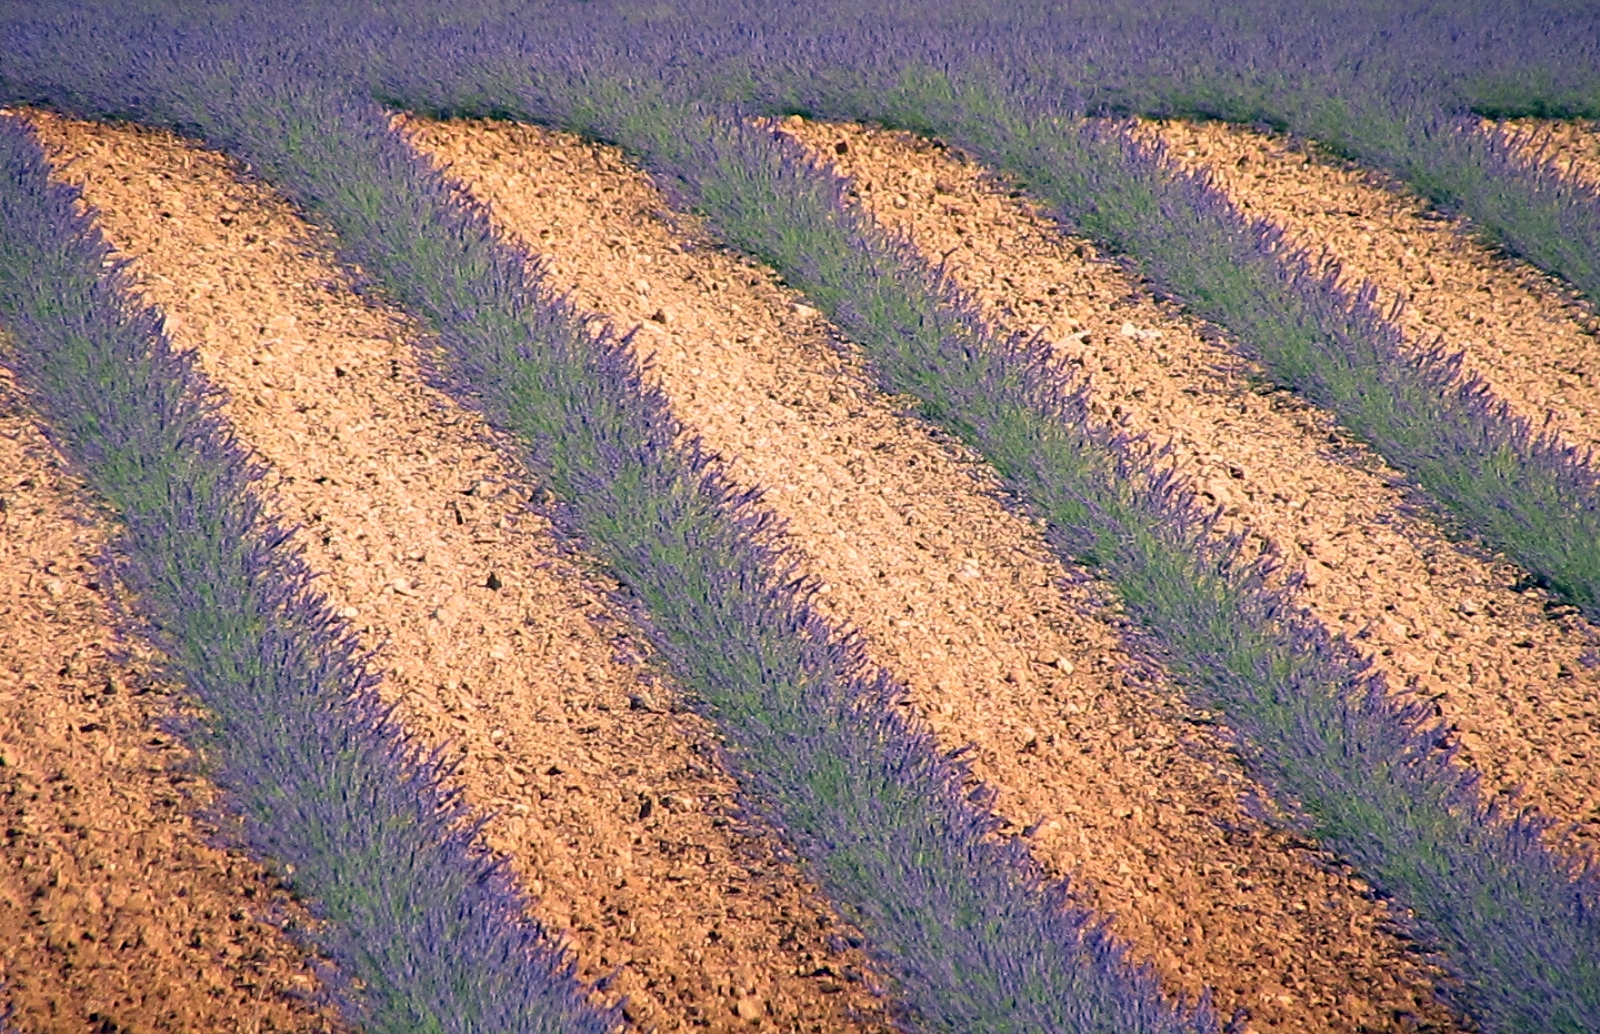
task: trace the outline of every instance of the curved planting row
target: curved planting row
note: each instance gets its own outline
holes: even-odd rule
[[[49,184],[41,150],[9,117],[0,128],[4,190],[0,198],[0,322],[10,338],[6,359],[58,448],[67,455],[124,528],[107,563],[126,592],[125,617],[165,655],[166,672],[187,689],[205,713],[197,721],[175,721],[229,801],[222,827],[279,870],[292,888],[313,902],[319,924],[305,939],[335,963],[326,974],[348,1020],[370,1030],[607,1030],[615,1020],[589,1007],[566,959],[524,915],[524,903],[495,862],[474,845],[477,831],[454,795],[439,786],[446,772],[437,757],[423,754],[389,722],[348,630],[310,587],[307,568],[283,547],[288,533],[264,516],[249,483],[259,476],[215,415],[216,401],[188,355],[172,352],[155,313],[126,302],[127,276],[108,264],[108,249],[84,214],[74,211],[75,190]]]

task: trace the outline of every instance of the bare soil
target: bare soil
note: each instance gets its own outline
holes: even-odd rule
[[[1600,123],[1589,121],[1549,121],[1533,119],[1511,119],[1497,122],[1485,119],[1483,127],[1486,132],[1501,133],[1523,145],[1522,152],[1530,162],[1546,162],[1567,179],[1600,189]]]
[[[714,734],[626,657],[629,628],[605,598],[605,580],[559,553],[525,503],[536,485],[466,412],[419,381],[414,326],[349,294],[322,244],[279,199],[217,157],[162,133],[31,116],[63,177],[82,186],[108,234],[210,376],[230,392],[229,420],[272,470],[266,490],[380,660],[386,695],[410,729],[457,752],[468,801],[499,813],[485,833],[533,897],[533,914],[564,934],[586,980],[612,973],[639,1030],[883,1030],[883,1006],[864,958],[829,947],[837,920],[765,833],[731,820],[734,783],[715,761]],[[1251,785],[1170,684],[1133,677],[1114,623],[1045,551],[1038,529],[1001,508],[982,469],[871,386],[824,320],[764,270],[720,249],[612,150],[522,126],[404,121],[417,146],[469,185],[502,227],[551,259],[551,284],[628,330],[687,428],[719,455],[737,484],[762,487],[831,618],[862,631],[871,659],[909,686],[909,705],[948,748],[973,743],[976,773],[999,791],[995,809],[1049,871],[1064,876],[1176,993],[1212,988],[1220,1010],[1247,1009],[1254,1032],[1454,1030],[1431,998],[1434,977],[1386,926],[1385,907],[1310,851],[1248,819],[1236,802]],[[1591,629],[1516,585],[1517,572],[1466,553],[1406,509],[1381,462],[1342,438],[1326,416],[1283,394],[1253,391],[1249,368],[1200,338],[1196,327],[948,150],[895,133],[794,122],[786,128],[856,177],[861,203],[950,266],[1001,326],[1039,330],[1093,377],[1096,412],[1173,445],[1175,460],[1228,516],[1310,575],[1302,601],[1333,628],[1353,635],[1395,681],[1430,695],[1496,793],[1526,783],[1526,800],[1594,836],[1600,825],[1594,762],[1596,673],[1581,661]],[[1563,434],[1596,424],[1520,327],[1540,319],[1561,330],[1563,355],[1584,357],[1583,312],[1552,293],[1513,305],[1471,305],[1481,335],[1530,355],[1504,361],[1531,383],[1517,399],[1565,400]],[[16,993],[21,1030],[89,1030],[87,986],[11,946],[0,953],[0,978],[47,991]],[[74,929],[72,884],[50,887],[36,858],[27,885],[0,867],[0,922],[28,929],[9,901],[34,899],[38,940]],[[1263,163],[1263,183],[1307,183],[1326,209],[1358,207],[1379,251],[1401,235],[1376,194],[1347,197],[1306,167]],[[278,931],[250,922],[229,934],[278,966],[250,977],[251,995],[276,1003],[302,972]],[[99,531],[73,526],[84,546],[15,534],[7,523],[8,571],[71,571]],[[82,855],[90,868],[138,851],[154,809],[124,811]],[[41,639],[36,617],[0,617],[7,669],[71,653]],[[78,691],[37,676],[0,688],[0,706],[38,715]],[[134,946],[105,954],[100,985],[135,986],[167,956]],[[237,989],[185,1026],[234,1029],[268,1013]],[[8,500],[50,460],[0,453]],[[129,1030],[167,1029],[121,998],[93,1008]],[[104,605],[82,587],[80,638],[106,643]],[[316,1029],[328,1020],[278,1003],[260,1029]],[[54,762],[80,786],[105,758],[97,747]],[[155,911],[185,900],[169,881],[146,887]],[[148,714],[128,712],[130,743],[149,737]],[[129,692],[72,704],[102,712]],[[63,600],[81,589],[59,577]]]

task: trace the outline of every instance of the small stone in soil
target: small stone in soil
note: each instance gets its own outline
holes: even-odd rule
[[[503,583],[496,573],[491,570],[485,582],[485,586],[491,590],[497,591],[503,587]]]

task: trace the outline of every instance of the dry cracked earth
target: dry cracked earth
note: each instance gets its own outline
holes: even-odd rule
[[[526,506],[535,481],[492,443],[478,418],[422,383],[413,324],[352,294],[318,236],[278,197],[221,157],[164,133],[26,112],[62,179],[78,186],[180,345],[229,396],[227,418],[271,472],[261,487],[384,672],[381,692],[407,727],[462,762],[457,779],[545,923],[562,935],[586,981],[617,973],[605,994],[639,1031],[883,1031],[889,1018],[869,962],[835,936],[837,917],[767,835],[735,819],[735,783],[716,761],[715,731],[677,704],[672,689],[618,659],[614,639],[626,627],[595,572],[575,566]],[[1008,836],[1022,837],[1048,872],[1063,876],[1175,995],[1210,993],[1224,1016],[1242,1007],[1255,1033],[1455,1031],[1433,999],[1435,977],[1362,882],[1242,810],[1249,781],[1172,684],[1131,676],[1115,623],[1045,550],[1040,528],[1002,509],[983,470],[866,381],[859,359],[816,312],[767,270],[722,249],[613,150],[526,126],[403,120],[403,132],[490,207],[500,229],[548,258],[550,284],[634,336],[684,426],[703,440],[739,486],[761,486],[831,619],[860,630],[870,659],[909,687],[908,706],[947,749],[968,744]],[[1260,385],[1221,343],[957,153],[898,133],[788,120],[781,127],[855,180],[855,201],[948,267],[999,327],[1041,333],[1091,380],[1094,412],[1162,443],[1211,504],[1306,576],[1300,602],[1407,689],[1429,699],[1492,795],[1512,795],[1574,829],[1574,851],[1600,837],[1600,682],[1594,629],[1495,562],[1454,544],[1405,504],[1382,461],[1346,439],[1327,414]],[[312,969],[266,915],[300,908],[250,859],[215,846],[195,816],[208,791],[180,768],[183,752],[155,723],[182,698],[116,637],[92,561],[108,532],[15,400],[0,415],[0,965],[23,1032],[335,1031],[339,1018],[308,1004]],[[1484,248],[1361,171],[1289,142],[1230,127],[1148,124],[1179,164],[1209,168],[1237,203],[1375,284],[1418,349],[1442,337],[1516,409],[1575,445],[1600,445],[1600,321],[1557,283]],[[1555,143],[1568,174],[1600,183],[1597,137],[1572,128]]]

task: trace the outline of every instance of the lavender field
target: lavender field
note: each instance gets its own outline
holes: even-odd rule
[[[1021,5],[466,4],[181,5],[0,8],[0,365],[5,377],[0,601],[0,991],[15,1031],[1591,1031],[1600,1020],[1600,935],[1593,853],[1600,822],[1600,475],[1600,193],[1600,21],[1580,4]]]

